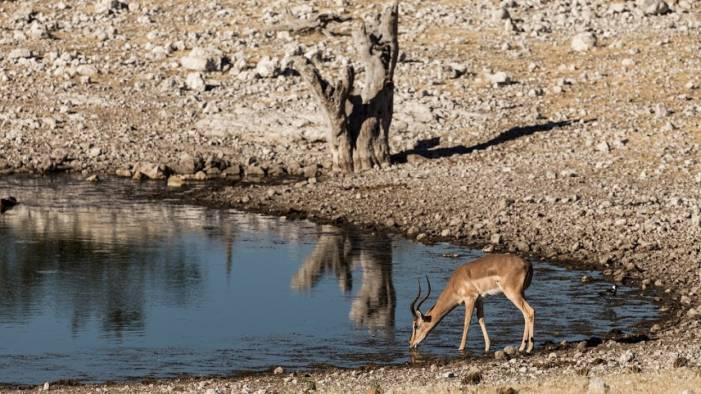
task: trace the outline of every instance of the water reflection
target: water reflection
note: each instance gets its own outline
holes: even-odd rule
[[[351,292],[353,285],[352,272],[357,265],[362,268],[361,288],[352,303],[349,318],[359,326],[366,327],[372,331],[384,331],[391,335],[394,331],[396,297],[392,279],[392,241],[385,235],[358,233],[328,225],[324,225],[314,249],[305,260],[291,279],[291,287],[299,291],[307,291],[313,288],[325,274],[332,274],[336,277],[341,291],[345,294]]]
[[[0,321],[27,321],[42,309],[38,307],[45,302],[53,303],[55,313],[70,317],[73,336],[93,319],[98,319],[105,335],[120,338],[125,331],[138,332],[144,328],[144,301],[149,286],[158,286],[163,295],[179,305],[188,305],[202,283],[198,265],[189,263],[187,252],[182,246],[162,242],[164,232],[145,224],[143,216],[125,211],[118,213],[97,209],[92,209],[79,213],[19,206],[3,218],[0,242]]]
[[[439,288],[462,261],[445,257],[457,253],[474,259],[482,253],[448,245],[422,245],[402,238],[232,211],[171,204],[178,197],[153,193],[158,184],[111,181],[95,185],[63,178],[0,180],[1,193],[15,195],[22,204],[0,216],[0,382],[32,384],[49,380],[73,378],[89,381],[115,380],[147,376],[170,377],[182,374],[218,374],[265,369],[275,364],[297,369],[324,363],[348,368],[373,362],[402,363],[409,361],[406,343],[411,327],[409,304],[416,292],[416,278],[428,273]],[[617,296],[604,301],[596,295],[597,286],[606,287],[598,273],[570,270],[537,261],[535,279],[527,295],[539,314],[537,341],[579,340],[657,316],[654,304],[630,288],[621,288]],[[515,343],[522,328],[522,317],[506,299],[497,296],[486,305],[488,324],[495,348]],[[423,357],[452,355],[462,332],[462,312],[449,314],[422,350]],[[579,280],[584,273],[596,279],[585,290]],[[482,348],[481,337],[473,334],[467,347]]]

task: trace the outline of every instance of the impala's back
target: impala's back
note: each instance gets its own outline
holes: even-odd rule
[[[518,256],[507,254],[489,254],[467,263],[455,271],[450,280],[448,286],[454,287],[455,293],[461,297],[468,298],[480,296],[487,296],[501,293],[506,289],[522,294],[529,285],[532,277],[532,267],[531,263]]]

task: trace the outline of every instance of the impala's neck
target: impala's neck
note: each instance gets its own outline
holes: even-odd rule
[[[456,307],[459,303],[454,296],[453,292],[448,290],[447,286],[439,296],[434,306],[430,308],[426,315],[431,317],[431,326],[435,327],[443,318],[446,315]]]

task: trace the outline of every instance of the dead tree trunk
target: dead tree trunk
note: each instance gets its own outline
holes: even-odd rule
[[[394,90],[393,77],[398,55],[398,4],[396,3],[387,8],[370,22],[361,21],[355,29],[352,36],[359,60],[364,66],[364,83],[359,96],[354,91],[355,71],[352,65],[347,65],[338,81],[333,85],[323,77],[317,68],[309,59],[296,59],[295,67],[311,86],[327,116],[329,127],[327,139],[335,168],[348,172],[359,171],[390,164],[390,152],[388,135],[393,113],[393,98]]]

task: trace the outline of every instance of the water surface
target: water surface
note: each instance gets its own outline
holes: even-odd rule
[[[295,369],[327,365],[350,367],[372,363],[405,363],[412,358],[406,347],[411,327],[409,304],[416,293],[416,279],[428,274],[436,289],[426,305],[430,305],[454,269],[482,252],[443,244],[426,246],[398,237],[226,210],[204,208],[175,203],[176,199],[153,198],[160,186],[118,180],[94,185],[65,178],[0,178],[0,195],[14,195],[23,203],[0,217],[0,383],[31,384],[61,379],[76,379],[90,382],[147,377],[170,377],[182,374],[209,375],[261,370],[280,365]],[[536,310],[536,342],[583,339],[659,317],[651,298],[624,287],[614,297],[599,294],[610,286],[595,272],[567,269],[536,260],[533,282],[526,297]],[[494,349],[518,344],[523,331],[522,314],[501,295],[485,300],[486,320]],[[428,337],[421,348],[421,356],[457,357],[465,309],[458,307]],[[469,340],[469,351],[478,356],[484,344],[474,318]],[[583,274],[595,278],[592,284],[579,283]]]

